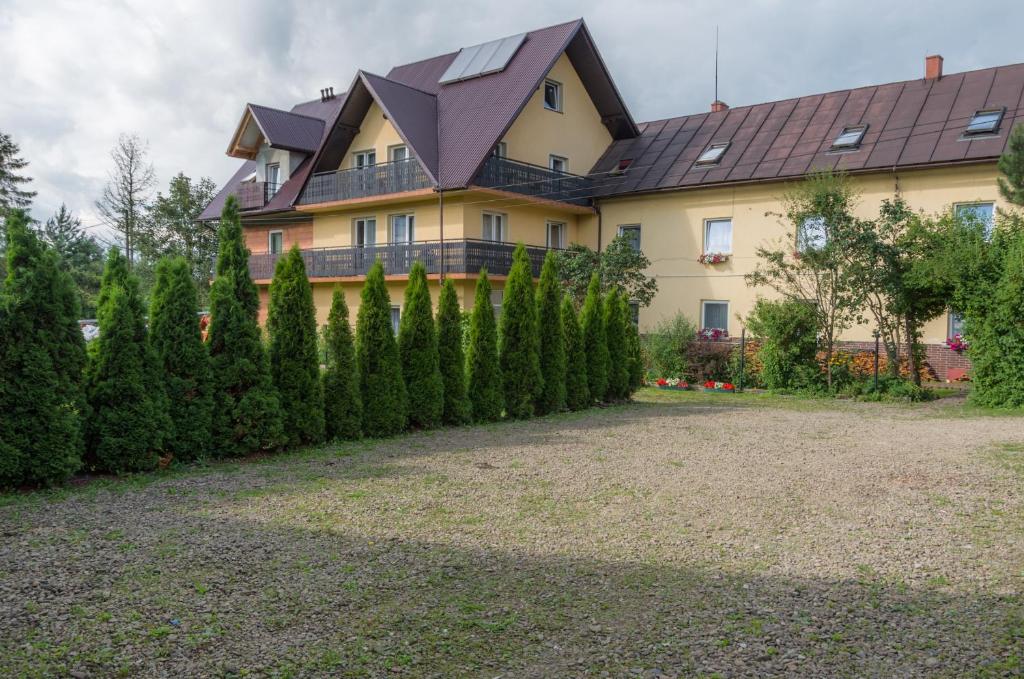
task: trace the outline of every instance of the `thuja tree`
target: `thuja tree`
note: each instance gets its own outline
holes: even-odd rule
[[[214,409],[212,433],[214,453],[219,456],[241,456],[255,451],[273,449],[284,443],[280,405],[272,380],[258,322],[259,297],[248,268],[249,253],[244,243],[237,201],[230,195],[221,214],[217,271],[210,295],[211,319],[208,340],[213,379]]]
[[[12,210],[6,217],[6,276],[0,292],[0,395],[0,487],[24,484],[50,484],[62,482],[81,466],[83,440],[80,425],[82,371],[85,360],[84,343],[76,322],[77,296],[68,277],[60,272],[57,259],[28,228],[26,215],[21,210]]]
[[[463,345],[462,317],[455,286],[451,279],[446,278],[441,287],[437,317],[437,336],[440,372],[442,376],[444,397],[442,415],[443,424],[458,425],[468,422],[472,416],[466,388],[466,367]]]
[[[440,424],[444,403],[444,388],[440,369],[436,330],[432,314],[432,305],[424,264],[415,261],[411,269],[405,293],[398,337],[399,354],[408,401],[408,416],[410,426],[418,428],[431,428]]]
[[[577,411],[589,407],[593,401],[590,395],[587,376],[587,363],[584,351],[582,331],[574,305],[570,297],[566,296],[563,300],[561,312],[565,345],[566,361],[566,405],[570,410]]]
[[[540,369],[537,324],[537,313],[531,265],[524,246],[521,242],[516,247],[513,256],[513,262],[504,290],[500,322],[499,355],[506,415],[511,418],[518,419],[531,417],[534,413],[534,400],[544,387]]]
[[[325,332],[326,368],[322,376],[326,436],[329,440],[358,438],[361,431],[361,403],[357,379],[354,344],[349,319],[349,314],[344,292],[340,287],[335,287]]]
[[[626,323],[621,296],[618,290],[612,290],[604,299],[604,316],[606,340],[608,351],[608,381],[604,400],[610,401],[623,400],[628,398],[630,394],[629,382],[630,378]]]
[[[620,295],[619,300],[622,308],[621,312],[625,323],[626,335],[626,351],[629,379],[629,394],[631,395],[639,389],[643,380],[643,365],[638,326],[633,321],[630,305],[625,295]]]
[[[167,394],[167,410],[170,422],[164,447],[176,460],[185,461],[203,458],[208,454],[211,446],[212,390],[208,353],[202,342],[197,311],[197,292],[190,265],[183,257],[164,258],[157,264],[155,281],[150,308],[150,340],[157,363],[158,378]]]
[[[583,352],[587,362],[587,375],[589,392],[592,399],[599,400],[603,398],[608,388],[609,355],[606,338],[604,312],[598,277],[596,273],[592,275],[580,317],[583,337]]]
[[[997,179],[1000,193],[1008,202],[1017,205],[1024,205],[1024,124],[1017,124],[1011,132],[1006,150],[1001,156],[998,162],[998,168],[1004,176]]]
[[[486,269],[480,271],[475,291],[475,298],[470,324],[467,358],[468,393],[473,421],[488,422],[500,419],[503,411],[503,397],[501,371],[498,357],[497,340],[497,331],[491,299],[491,288]]]
[[[383,265],[378,259],[368,273],[361,295],[361,303],[357,314],[356,353],[362,411],[362,430],[365,435],[375,437],[391,436],[404,430],[407,420],[407,397],[400,364],[397,345],[391,325],[391,301],[385,284]]]
[[[271,376],[280,402],[285,439],[289,446],[321,442],[324,437],[324,407],[317,344],[317,325],[311,285],[308,280],[304,262],[299,248],[296,244],[286,255],[278,260],[270,288],[267,325],[270,341],[268,350]]]
[[[548,251],[544,263],[537,292],[537,314],[539,333],[539,351],[540,369],[543,379],[543,387],[540,391],[535,404],[538,415],[561,411],[566,407],[566,366],[565,337],[561,314],[562,295],[556,256],[553,251]]]

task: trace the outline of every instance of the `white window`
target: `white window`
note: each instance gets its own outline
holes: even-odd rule
[[[362,168],[372,166],[376,164],[376,155],[374,150],[367,150],[354,153],[353,156],[353,167],[358,168]]]
[[[498,143],[493,151],[493,156],[500,158],[507,158],[507,143],[503,141]]]
[[[704,254],[731,254],[732,250],[732,223],[731,219],[709,219],[705,221],[704,250]]]
[[[567,244],[567,228],[564,222],[547,221],[547,248],[564,249]]]
[[[962,314],[950,311],[948,315],[948,332],[947,337],[952,338],[958,335],[963,336],[963,326],[964,320]]]
[[[401,318],[401,306],[391,306],[391,323],[393,334],[397,335],[399,331]]]
[[[803,252],[821,249],[826,245],[828,236],[826,223],[824,217],[813,217],[805,219],[800,228],[797,239],[797,243],[798,251]]]
[[[549,110],[560,112],[562,111],[562,85],[556,81],[550,80],[545,80],[544,87],[544,107]]]
[[[482,217],[482,236],[483,240],[499,242],[504,242],[506,239],[506,215],[498,213],[483,212]]]
[[[990,237],[994,224],[994,220],[995,212],[994,203],[961,203],[955,205],[955,213],[956,217],[966,222],[982,224],[985,228],[985,233],[986,237]]]
[[[998,131],[1004,113],[1004,109],[989,110],[977,111],[972,117],[965,131],[965,135],[993,134]]]
[[[707,330],[711,330],[715,329],[724,330],[728,330],[729,304],[727,301],[702,301],[702,329]]]
[[[399,214],[390,216],[390,242],[395,243],[413,242],[414,238],[414,215],[410,214]]]
[[[639,311],[640,307],[638,302],[632,301],[627,305],[629,305],[630,315],[630,319],[634,326],[639,327]]]
[[[265,167],[265,177],[266,183],[272,186],[275,186],[279,184],[280,176],[280,167],[278,163],[268,163]]]
[[[641,239],[641,225],[620,225],[618,228],[618,235],[625,237],[635,251],[640,251]]]
[[[270,254],[281,254],[283,251],[283,231],[278,230],[276,231],[270,231],[268,239],[268,249]]]
[[[375,244],[376,232],[376,218],[359,218],[353,220],[353,232],[352,243],[356,246],[361,247]]]
[[[564,173],[568,172],[568,160],[564,157],[551,154],[553,155],[549,155],[549,168],[553,171],[560,173]]]
[[[389,158],[391,162],[400,162],[408,160],[410,159],[408,148],[403,145],[391,147],[389,150]]]
[[[496,319],[499,317],[501,312],[503,299],[503,290],[492,290],[490,296],[493,312]]]
[[[720,161],[730,144],[729,142],[724,142],[720,143],[714,143],[708,146],[702,154],[698,158],[695,164],[699,166],[710,165],[716,164]]]

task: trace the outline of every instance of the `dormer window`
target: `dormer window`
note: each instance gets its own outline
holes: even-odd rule
[[[353,155],[353,168],[359,168],[369,167],[376,164],[376,154],[374,150],[355,152]]]
[[[549,110],[560,112],[562,111],[562,84],[549,79],[544,81],[544,107]]]
[[[831,146],[831,150],[855,150],[859,147],[866,131],[868,125],[859,125],[857,126],[850,126],[844,127],[841,133],[836,137]]]
[[[708,166],[718,164],[729,146],[731,142],[724,142],[722,143],[714,143],[708,146],[702,154],[698,158],[695,164],[698,166]]]
[[[627,158],[625,159],[620,159],[614,172],[616,174],[624,174],[633,163],[633,158]]]
[[[973,115],[965,131],[965,136],[970,136],[986,134],[994,134],[998,131],[1005,109],[997,109],[978,111]]]
[[[390,162],[402,162],[410,159],[408,147],[400,145],[389,148]]]

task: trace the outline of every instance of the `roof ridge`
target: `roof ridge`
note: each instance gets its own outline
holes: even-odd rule
[[[250,102],[246,106],[260,108],[286,114],[305,118],[322,123],[325,123],[324,119],[309,115],[308,114],[298,113],[292,110],[286,110]],[[310,103],[316,100],[311,100],[311,102],[301,102],[304,103]]]
[[[414,91],[420,93],[427,95],[436,99],[437,94],[413,86],[387,77],[364,70],[358,71],[362,74],[378,78],[391,84],[397,85]]]

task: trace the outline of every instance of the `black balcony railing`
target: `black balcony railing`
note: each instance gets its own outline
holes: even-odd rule
[[[236,185],[235,194],[239,202],[239,209],[244,210],[263,208],[274,196],[280,188],[280,184],[265,182],[259,182],[250,181],[246,182],[241,182]]]
[[[592,183],[587,177],[554,171],[547,168],[501,157],[491,156],[484,164],[473,183],[478,186],[494,188],[535,197],[581,205],[589,205],[592,192]]]
[[[355,168],[315,174],[311,177],[298,201],[299,204],[312,204],[396,193],[433,187],[433,184],[416,159],[385,163],[359,168]]]
[[[312,278],[365,276],[378,258],[382,261],[386,275],[406,275],[415,261],[423,262],[429,274],[439,274],[442,268],[442,243],[438,241],[418,241],[414,242],[331,248],[319,248],[302,250],[308,277]],[[515,244],[510,243],[468,239],[446,241],[443,244],[444,273],[476,274],[485,266],[490,274],[505,275],[510,271]],[[250,256],[249,265],[252,278],[258,280],[272,279],[279,254],[258,254]],[[539,276],[548,247],[526,246],[534,276]]]

